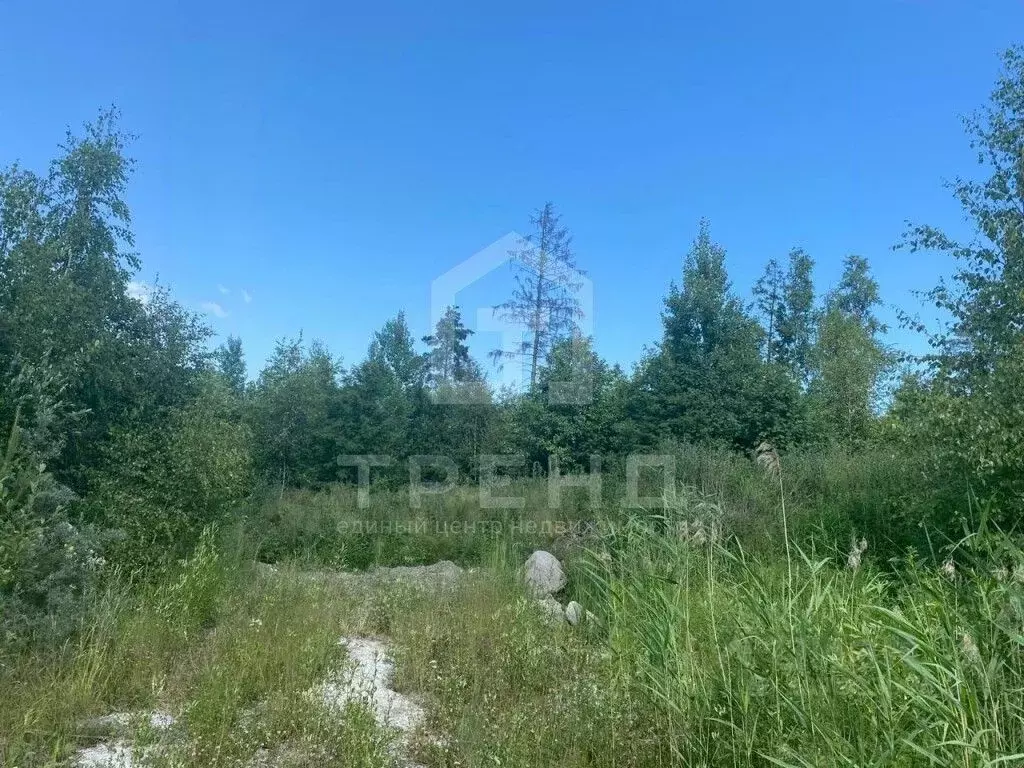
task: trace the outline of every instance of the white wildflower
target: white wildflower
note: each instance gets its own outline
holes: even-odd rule
[[[981,664],[981,656],[978,647],[969,634],[965,632],[961,637],[961,648],[966,658],[973,664]]]
[[[847,567],[852,570],[856,570],[861,566],[862,556],[868,546],[866,539],[862,538],[859,542],[854,539],[851,542],[851,548],[848,554],[847,563]]]

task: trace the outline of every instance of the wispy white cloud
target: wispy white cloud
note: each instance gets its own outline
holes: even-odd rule
[[[138,281],[129,281],[126,288],[128,296],[139,301],[146,305],[151,299],[154,290],[152,285]]]
[[[223,295],[227,295],[230,293],[230,289],[221,284],[218,284],[217,288],[219,292]]]
[[[242,288],[241,293],[242,297],[245,303],[251,303],[252,299],[252,295],[246,290]]]
[[[203,311],[218,318],[226,318],[229,314],[219,303],[211,301],[204,301],[200,306]]]

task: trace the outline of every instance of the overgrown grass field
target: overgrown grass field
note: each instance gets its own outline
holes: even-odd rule
[[[612,501],[595,511],[578,499],[559,510],[549,509],[543,480],[522,481],[505,492],[526,499],[523,511],[483,510],[473,489],[457,489],[411,509],[398,491],[373,491],[369,508],[359,509],[354,488],[272,494],[242,524],[205,537],[188,560],[143,583],[121,573],[109,578],[73,639],[60,648],[8,655],[0,669],[0,763],[11,766],[66,765],[75,749],[97,739],[87,722],[110,712],[168,711],[178,719],[170,733],[157,733],[140,723],[131,738],[152,764],[211,766],[290,765],[384,766],[396,764],[391,740],[363,707],[330,713],[305,693],[344,660],[339,637],[354,634],[388,637],[396,652],[398,688],[424,702],[429,718],[413,757],[426,766],[998,766],[1024,763],[1024,555],[1010,538],[982,529],[950,549],[950,560],[880,560],[858,543],[849,553],[815,546],[814,530],[855,525],[847,480],[815,481],[812,462],[786,477],[791,490],[818,482],[819,495],[801,499],[774,475],[749,464],[742,475],[707,456],[687,470],[691,482],[660,510],[625,509]],[[300,578],[301,571],[435,562],[449,558],[470,569],[453,591],[424,592],[393,585],[362,593],[331,580]],[[549,624],[522,590],[518,570],[532,548],[556,550],[570,573],[564,600],[577,599],[593,616],[577,627]],[[258,560],[276,562],[277,577],[268,579]]]
[[[0,764],[8,767],[66,765],[75,749],[110,737],[89,722],[108,713],[166,711],[178,720],[169,734],[158,734],[141,722],[132,725],[129,735],[144,754],[155,741],[164,741],[162,748],[149,753],[153,765],[247,765],[261,753],[280,757],[279,765],[385,766],[389,735],[379,732],[371,716],[354,708],[341,719],[315,703],[305,692],[328,675],[344,657],[337,640],[346,632],[358,631],[355,598],[336,588],[288,578],[266,580],[234,549],[206,534],[193,556],[155,583],[139,584],[118,576],[97,596],[80,634],[60,649],[3,659],[0,675]],[[289,762],[290,755],[302,756],[300,762]]]

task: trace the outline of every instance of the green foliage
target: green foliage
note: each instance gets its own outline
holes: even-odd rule
[[[31,641],[44,646],[67,637],[82,615],[85,597],[103,564],[98,537],[92,531],[72,523],[70,512],[77,498],[69,489],[57,483],[46,469],[46,462],[60,451],[60,431],[76,421],[67,403],[60,399],[66,386],[46,360],[39,366],[21,365],[0,390],[0,434],[7,436],[0,459],[0,637],[5,645],[14,649]]]
[[[428,337],[419,337],[401,312],[374,334],[365,359],[347,370],[322,344],[283,339],[253,384],[248,382],[241,339],[233,336],[211,351],[209,328],[159,286],[143,293],[130,283],[139,267],[126,198],[133,165],[115,111],[104,112],[79,135],[70,135],[44,174],[14,166],[0,172],[0,434],[8,440],[0,477],[0,621],[7,640],[68,637],[105,558],[113,570],[163,566],[187,555],[210,527],[230,528],[257,481],[278,491],[257,519],[267,528],[261,554],[354,566],[448,555],[476,562],[493,542],[485,536],[461,540],[339,535],[335,513],[305,516],[288,503],[291,487],[322,489],[356,475],[337,461],[341,455],[383,455],[391,465],[373,470],[376,487],[405,485],[409,456],[441,455],[422,477],[431,482],[478,476],[483,453],[515,454],[524,460],[511,475],[588,471],[595,454],[613,474],[631,453],[661,449],[682,461],[681,478],[721,506],[731,534],[760,554],[795,541],[831,555],[851,536],[869,538],[871,557],[890,561],[910,548],[933,557],[983,513],[1007,530],[1016,528],[1024,505],[1024,412],[1018,387],[1024,376],[1024,170],[1024,51],[1012,49],[988,108],[967,122],[987,180],[954,180],[952,189],[976,227],[978,240],[965,245],[926,225],[907,232],[908,249],[950,253],[959,265],[951,280],[924,294],[949,321],[931,339],[933,351],[889,398],[895,357],[883,342],[879,290],[865,257],[848,256],[840,284],[817,307],[810,255],[794,248],[785,264],[772,259],[754,289],[754,308],[745,307],[730,283],[723,250],[704,221],[664,304],[662,337],[629,376],[603,360],[578,330],[580,279],[569,234],[550,203],[535,213],[531,237],[514,259],[517,288],[497,312],[524,325],[525,341],[513,354],[529,372],[530,387],[524,392],[494,391],[469,351],[470,333],[456,307],[448,307]],[[762,477],[749,452],[766,442],[781,451],[787,482]],[[525,484],[532,515],[547,508],[542,485]],[[436,495],[426,520],[449,520]]]
[[[892,368],[893,357],[877,337],[884,328],[873,312],[879,302],[877,282],[872,277],[866,260],[856,255],[846,258],[844,273],[840,284],[829,296],[818,324],[817,337],[809,359],[812,373],[808,393],[811,427],[816,440],[854,447],[863,446],[872,435],[877,415],[883,406],[883,387]]]
[[[572,470],[590,471],[592,456],[608,456],[621,449],[622,442],[619,430],[624,415],[620,396],[627,382],[619,369],[611,367],[595,353],[590,339],[574,336],[553,346],[544,366],[539,370],[537,387],[534,393],[519,399],[514,407],[514,416],[521,447],[529,465],[539,463],[546,471],[553,460],[563,473]]]
[[[915,253],[937,251],[953,256],[958,266],[950,282],[941,283],[923,296],[948,318],[939,331],[930,335],[932,353],[925,357],[927,376],[906,383],[894,409],[890,433],[900,446],[909,446],[927,456],[927,473],[939,496],[959,493],[961,499],[968,498],[967,488],[983,502],[994,505],[998,519],[1007,527],[1017,526],[1024,501],[1020,383],[1024,372],[1024,344],[1021,321],[1024,316],[1024,175],[1021,165],[1024,154],[1024,50],[1016,46],[1003,55],[1004,71],[992,93],[990,105],[965,122],[980,163],[989,175],[984,181],[956,179],[949,186],[975,228],[977,241],[962,244],[931,226],[915,226],[907,233],[903,246]]]
[[[372,346],[368,358],[351,372],[349,388],[344,399],[345,429],[342,436],[348,454],[371,453],[393,456],[404,455],[410,440],[412,414],[419,405],[423,392],[415,386],[416,380],[403,380],[402,374],[412,374],[413,352],[410,339],[403,337],[408,343],[398,348],[396,337],[388,339],[391,348],[387,356],[379,345]],[[403,364],[399,370],[389,362],[388,356]]]
[[[809,379],[814,327],[814,289],[812,279],[813,260],[803,251],[795,248],[790,254],[786,273],[774,258],[770,260],[764,274],[754,286],[755,303],[764,331],[761,370],[750,394],[753,399],[749,425],[743,443],[749,447],[764,439],[780,447],[800,442],[807,438],[807,404],[803,395],[803,387]]]
[[[138,257],[129,250],[135,243],[130,227],[130,213],[124,197],[135,161],[125,156],[126,145],[133,138],[118,127],[119,113],[113,109],[100,113],[97,119],[85,126],[84,137],[77,136],[68,131],[61,155],[51,166],[48,186],[51,226],[58,257],[54,268],[61,274],[101,280],[94,287],[105,287],[111,270],[138,269]]]
[[[457,308],[449,306],[436,325],[434,333],[422,339],[427,345],[427,397],[418,397],[414,417],[418,425],[413,445],[420,453],[446,456],[452,460],[462,473],[472,474],[477,467],[479,455],[494,452],[497,435],[500,428],[499,411],[503,406],[495,400],[494,394],[480,366],[470,354],[466,341],[473,332],[465,327]]]
[[[423,385],[426,374],[427,362],[422,355],[416,352],[414,345],[414,339],[403,312],[399,312],[397,316],[386,322],[380,331],[375,333],[368,354],[368,359],[376,362],[388,370],[395,378],[403,392],[408,394]]]
[[[457,307],[449,306],[438,321],[433,334],[426,336],[421,340],[431,348],[427,354],[427,378],[432,386],[453,385],[482,378],[478,365],[471,359],[467,340],[473,332],[465,326]]]
[[[907,233],[902,246],[913,252],[939,251],[953,256],[958,266],[951,282],[943,282],[923,296],[951,318],[932,338],[935,353],[930,359],[943,373],[982,376],[1002,356],[1013,353],[1020,340],[1020,318],[1024,312],[1024,207],[1024,181],[1021,170],[1024,136],[1024,48],[1017,46],[1003,53],[1004,70],[991,95],[991,104],[965,121],[972,148],[977,150],[978,164],[990,175],[983,182],[958,178],[949,183],[950,190],[963,207],[979,238],[976,243],[959,243],[932,226],[914,226]]]
[[[458,487],[442,495],[424,494],[417,507],[411,505],[409,493],[376,486],[372,490],[369,507],[359,506],[355,488],[339,484],[321,491],[291,489],[266,499],[245,522],[245,535],[252,540],[256,556],[264,562],[362,570],[378,566],[417,565],[449,560],[467,565],[482,565],[497,542],[514,538],[526,557],[530,547],[549,546],[556,535],[555,522],[563,519],[564,510],[547,510],[547,486],[535,481],[520,481],[508,492],[526,497],[529,511],[523,517],[518,510],[482,510],[477,489]],[[512,528],[523,521],[522,532],[513,536]]]
[[[61,453],[51,464],[56,475],[79,491],[84,490],[84,468],[95,464],[102,445],[112,429],[144,411],[180,405],[190,397],[197,373],[204,367],[206,327],[159,290],[146,305],[128,296],[126,284],[139,262],[133,252],[129,210],[123,198],[133,163],[124,153],[130,137],[118,129],[116,112],[103,112],[79,137],[70,134],[45,179],[15,168],[0,175],[0,306],[4,307],[4,340],[0,345],[0,368],[6,368],[14,357],[35,362],[47,357],[66,383],[66,398],[78,409],[89,410],[89,418],[66,436]]]
[[[70,522],[68,511],[75,498],[68,490],[58,485],[43,468],[21,453],[18,436],[19,424],[14,424],[6,455],[0,463],[0,636],[5,646],[12,649],[30,641],[43,645],[62,640],[74,629],[83,611],[83,600],[104,561],[97,552],[99,546],[95,538]]]
[[[169,580],[157,593],[152,609],[169,625],[173,625],[176,619],[187,616],[189,621],[182,621],[176,627],[182,632],[185,639],[192,633],[212,625],[216,617],[219,594],[223,587],[226,576],[218,547],[215,528],[211,525],[203,529],[197,539],[194,551],[181,561],[181,566],[177,571],[176,578]]]
[[[712,241],[708,221],[702,221],[698,235],[684,263],[682,286],[671,286],[663,315],[664,337],[657,351],[645,360],[637,377],[638,409],[651,434],[671,436],[681,440],[753,445],[758,436],[753,421],[753,396],[759,379],[762,330],[745,312],[740,302],[732,293],[726,271],[724,250]]]
[[[337,449],[332,430],[340,408],[338,378],[341,371],[340,362],[335,360],[320,343],[304,346],[301,338],[278,341],[274,354],[258,377],[249,402],[248,414],[254,438],[253,446],[256,465],[260,474],[270,481],[277,484],[314,483],[332,479],[336,476],[335,460]]]
[[[116,532],[119,539],[110,549],[120,564],[151,565],[181,556],[193,547],[204,528],[228,519],[233,509],[245,499],[252,487],[249,428],[228,417],[230,394],[219,380],[208,379],[197,399],[182,408],[169,410],[159,420],[117,430],[104,455],[104,463],[92,474],[87,502],[88,518]]]
[[[809,360],[814,331],[814,307],[815,297],[812,273],[815,264],[812,258],[800,248],[790,251],[783,293],[782,313],[778,320],[778,329],[780,349],[780,361],[787,363],[798,381],[805,384],[809,375]]]
[[[649,710],[638,709],[608,675],[611,666],[600,647],[587,645],[582,635],[563,632],[545,624],[540,613],[515,584],[515,568],[499,553],[491,560],[489,572],[476,574],[463,582],[455,592],[403,600],[390,609],[388,617],[400,651],[397,659],[402,686],[428,695],[437,725],[448,737],[443,744],[427,745],[422,758],[439,765],[597,766],[667,765],[668,754],[655,738],[663,722],[651,719]]]
[[[241,338],[234,336],[229,336],[224,344],[220,345],[214,353],[214,358],[218,371],[225,379],[230,389],[240,396],[244,395],[246,386],[246,367]]]
[[[269,755],[275,764],[297,766],[304,761],[357,768],[385,768],[391,736],[378,727],[364,707],[354,706],[342,713],[327,711],[305,692],[332,674],[344,661],[338,637],[357,628],[354,603],[334,589],[299,579],[288,572],[267,580],[206,531],[196,551],[169,569],[163,578],[141,584],[116,573],[103,591],[91,595],[88,619],[79,635],[56,649],[2,658],[0,670],[0,764],[30,768],[66,764],[76,749],[112,735],[83,727],[85,720],[114,712],[167,711],[176,717],[179,725],[162,735],[132,723],[123,734],[140,746],[158,745],[161,751],[149,755],[155,765],[214,766],[252,764]]]
[[[784,303],[785,279],[781,268],[776,260],[773,258],[768,261],[764,274],[759,278],[754,287],[755,304],[765,330],[764,341],[764,359],[767,364],[779,361],[785,355],[781,333],[781,329],[785,320],[785,307]]]
[[[631,689],[631,705],[665,726],[657,735],[677,765],[838,765],[861,766],[992,765],[1019,761],[1022,738],[1019,633],[1021,585],[994,575],[985,567],[957,570],[951,579],[937,569],[913,562],[905,564],[898,583],[862,566],[840,569],[825,561],[799,555],[791,579],[775,556],[765,562],[721,547],[657,535],[644,526],[634,526],[607,552],[596,552],[590,566],[591,582],[585,599],[601,619],[615,667],[606,678]]]

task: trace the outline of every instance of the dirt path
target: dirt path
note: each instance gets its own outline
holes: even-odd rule
[[[398,737],[394,746],[394,756],[404,768],[425,768],[407,756],[410,739],[426,718],[422,707],[410,698],[391,689],[395,667],[387,642],[379,638],[349,637],[341,641],[348,653],[348,666],[335,678],[317,687],[316,692],[326,705],[340,711],[350,702],[365,703],[380,727],[398,731]]]
[[[389,641],[381,637],[347,636],[339,640],[347,655],[344,665],[310,690],[309,694],[340,715],[349,703],[363,703],[382,729],[396,733],[392,756],[401,768],[425,768],[409,756],[411,741],[425,720],[425,711],[419,703],[392,688],[395,666]],[[322,583],[337,583],[371,597],[380,588],[398,584],[429,590],[452,588],[464,571],[451,562],[443,561],[429,566],[378,568],[362,573],[318,571],[301,572],[281,571],[272,566],[260,565],[259,570],[266,578],[275,578],[282,575]],[[78,768],[140,768],[148,763],[147,757],[161,751],[159,745],[135,750],[125,734],[79,750],[71,762]],[[146,717],[154,730],[166,730],[175,724],[174,718],[165,713],[118,713],[95,720],[120,727],[111,730],[127,731],[130,723]],[[263,756],[258,758],[253,765],[264,765]]]

